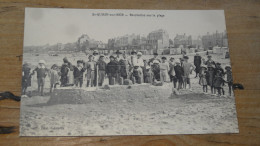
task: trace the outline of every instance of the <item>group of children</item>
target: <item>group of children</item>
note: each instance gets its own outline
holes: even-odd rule
[[[44,60],[40,60],[38,65],[32,72],[27,62],[23,66],[22,94],[25,94],[27,87],[31,85],[31,76],[37,72],[38,91],[42,96],[45,83],[46,76],[49,76],[50,80],[50,92],[60,84],[61,87],[72,86],[82,87],[84,77],[86,80],[86,87],[102,86],[106,77],[108,77],[109,85],[124,84],[123,82],[127,80],[139,84],[143,83],[166,82],[173,82],[174,88],[180,89],[182,88],[186,88],[188,83],[190,91],[191,89],[190,75],[194,69],[195,71],[195,66],[188,62],[189,57],[185,56],[178,61],[171,57],[168,62],[166,57],[159,58],[157,53],[154,53],[154,57],[148,60],[142,59],[142,53],[133,51],[128,59],[125,53],[121,53],[117,51],[115,56],[111,55],[108,62],[104,60],[105,56],[104,55],[100,55],[96,52],[88,56],[88,61],[86,62],[82,60],[77,60],[77,65],[72,65],[66,57],[63,59],[63,63],[61,67],[56,64],[52,65],[50,69],[47,69]],[[232,85],[232,74],[230,66],[226,66],[226,72],[221,68],[220,63],[216,63],[209,58],[200,68],[199,77],[199,84],[203,86],[203,91],[206,92],[209,85],[212,93],[218,92],[218,94],[224,94],[223,86],[227,82],[229,87],[229,92],[231,95]],[[225,81],[222,76],[227,75],[227,80]]]
[[[208,89],[206,88],[209,86],[211,90],[211,94],[221,95],[225,95],[225,92],[223,86],[227,83],[229,91],[229,93],[230,97],[233,90],[233,83],[231,67],[232,66],[228,65],[225,68],[225,72],[224,70],[221,66],[221,64],[217,62],[218,63],[216,63],[212,61],[212,63],[205,62],[205,65],[203,65],[200,67],[200,71],[199,75],[200,79],[199,80],[199,84],[202,85],[203,89],[203,92],[207,93]],[[211,60],[211,56],[208,56],[209,60]],[[226,74],[226,79],[224,79],[224,77]]]

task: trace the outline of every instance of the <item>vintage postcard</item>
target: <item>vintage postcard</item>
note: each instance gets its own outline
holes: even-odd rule
[[[239,133],[233,86],[232,71],[229,55],[228,39],[225,22],[224,10],[134,10],[78,9],[40,8],[25,8],[25,17],[22,78],[22,94],[20,120],[20,136],[97,136],[120,135],[151,135],[184,134],[229,133]]]

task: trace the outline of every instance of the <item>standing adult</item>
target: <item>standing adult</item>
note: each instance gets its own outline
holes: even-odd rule
[[[123,52],[122,57],[119,62],[120,69],[119,67],[120,76],[124,79],[130,78],[129,77],[129,73],[130,65],[131,65],[128,59],[127,58],[126,54],[124,53]]]
[[[184,56],[183,68],[184,72],[183,79],[184,87],[186,90],[186,85],[189,84],[189,88],[191,91],[190,73],[191,75],[192,71],[193,70],[195,69],[194,65],[188,62],[189,57],[188,56]]]
[[[133,60],[133,65],[135,68],[136,69],[140,72],[140,74],[141,78],[140,79],[142,84],[143,82],[143,72],[144,62],[142,57],[142,53],[140,52],[137,53],[137,58]]]
[[[160,64],[160,76],[161,82],[167,82],[169,79],[168,73],[170,69],[169,67],[169,63],[167,62],[166,61],[166,57],[162,57],[162,62]]]
[[[196,68],[195,69],[196,74],[195,79],[197,77],[200,71],[201,61],[202,59],[198,52],[196,52],[196,55],[194,57],[194,64]]]
[[[161,62],[161,61],[158,55],[158,53],[154,53],[153,56],[154,54],[153,58],[152,58],[148,61],[148,65],[152,66],[151,65],[153,64],[154,60],[157,60],[160,64]]]
[[[208,58],[206,62],[205,59],[202,59],[204,64],[208,67],[214,66],[215,68],[215,63],[212,59],[212,57],[213,56],[209,55],[206,57]]]

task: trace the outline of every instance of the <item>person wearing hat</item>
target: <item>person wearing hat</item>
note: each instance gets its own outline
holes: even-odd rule
[[[37,78],[38,88],[38,92],[39,92],[42,97],[43,95],[43,91],[45,83],[45,79],[49,71],[50,70],[46,68],[45,64],[46,64],[44,60],[40,60],[37,67],[34,69],[31,75],[34,75],[35,71],[37,74]]]
[[[211,65],[207,66],[207,71],[208,69],[206,77],[207,81],[207,85],[210,86],[211,90],[211,94],[214,94],[215,92],[214,88],[213,83],[215,76],[215,69],[214,65]]]
[[[57,64],[53,64],[51,67],[50,72],[49,70],[50,84],[50,93],[52,93],[54,87],[55,89],[56,87],[59,83],[60,77],[59,68]]]
[[[118,50],[117,49],[116,54],[115,60],[119,62],[121,58],[120,54],[121,56],[122,53]]]
[[[119,66],[120,66],[119,70],[120,76],[121,77],[124,79],[128,79],[129,77],[130,68],[131,64],[129,60],[127,58],[126,54],[124,53],[123,52],[122,57],[119,62]]]
[[[94,50],[93,53],[93,61],[97,62],[99,60],[99,56],[98,53],[99,55],[98,51]]]
[[[64,59],[63,57],[63,63],[61,67],[60,74],[61,72],[61,77],[60,79],[61,85],[59,86],[63,87],[68,86],[70,82],[71,78],[71,74],[69,73],[73,70],[73,66],[72,65],[68,60],[66,56]]]
[[[215,89],[216,91],[217,89],[217,95],[220,96],[221,96],[221,94],[225,95],[223,94],[225,94],[223,88],[224,83],[225,81],[222,76],[221,70],[217,70],[219,71],[216,71],[216,74],[213,81],[213,85]],[[222,93],[221,92],[222,90]]]
[[[161,82],[165,82],[169,81],[169,78],[168,73],[170,69],[169,67],[169,63],[165,61],[167,60],[167,58],[163,56],[162,58],[162,62],[160,64],[160,78]]]
[[[207,78],[206,80],[207,72],[207,67],[205,65],[201,65],[203,66],[200,66],[200,70],[199,74],[200,80],[199,78],[199,83],[203,88],[203,92],[206,93],[207,93]]]
[[[106,69],[106,73],[108,77],[109,81],[109,85],[113,85],[116,84],[112,81],[115,81],[117,77],[118,69],[119,71],[118,64],[115,60],[115,57],[111,55],[110,57],[110,61],[107,65]]]
[[[153,71],[152,73],[151,68],[148,64],[145,68],[144,77],[144,83],[152,83],[153,79]]]
[[[139,71],[141,75],[140,76],[140,80],[142,84],[143,80],[143,72],[144,62],[142,58],[142,53],[140,52],[137,53],[137,58],[135,59],[133,59],[133,64],[134,68],[138,70]]]
[[[219,75],[224,76],[224,70],[221,66],[221,63],[217,62],[215,64],[215,68],[216,72],[219,71],[222,73]]]
[[[180,66],[183,66],[184,58],[182,57],[183,58],[179,58],[180,64]]]
[[[86,87],[90,87],[89,86],[93,87],[95,84],[95,80],[96,66],[96,62],[92,59],[94,59],[94,56],[90,55],[89,55],[88,59],[89,59],[87,63],[86,62],[85,67],[87,71],[86,75],[87,83]]]
[[[152,66],[150,65],[152,65],[154,60],[158,60],[160,64],[161,62],[161,61],[159,57],[158,58],[158,53],[154,53],[153,56],[154,54],[153,58],[152,58],[148,61],[148,65]]]
[[[196,68],[195,69],[196,74],[195,79],[197,77],[200,71],[201,61],[202,59],[198,52],[196,52],[196,55],[194,57],[194,64]]]
[[[191,91],[190,73],[191,75],[193,69],[194,71],[195,67],[193,64],[192,64],[188,62],[189,57],[188,56],[184,56],[184,58],[183,67],[182,65],[184,72],[183,79],[184,87],[186,90],[186,85],[189,84],[189,88]]]
[[[31,86],[31,73],[30,75],[31,68],[30,68],[28,63],[26,62],[25,62],[22,67],[22,95],[25,95],[26,93],[27,87]]]
[[[84,66],[84,64],[83,60],[77,60],[77,66],[73,66],[74,68],[73,74],[74,76],[74,83],[77,88],[79,86],[81,88],[83,84],[83,75],[86,69]]]
[[[202,59],[204,64],[208,66],[210,66],[214,65],[215,67],[215,63],[212,59],[212,57],[213,56],[209,55],[207,56],[208,60],[206,62],[204,58]]]
[[[104,55],[100,55],[99,61],[97,62],[98,76],[98,86],[102,86],[104,82],[106,71],[107,64],[106,63],[104,60]]]
[[[228,83],[229,90],[229,94],[231,97],[231,93],[233,90],[233,81],[231,67],[232,66],[228,65],[225,67],[226,72],[225,70],[226,77],[227,79],[226,78],[226,83]]]
[[[184,74],[184,72],[183,68],[180,63],[180,61],[177,61],[175,62],[176,64],[174,67],[175,74],[176,80],[174,80],[174,83],[173,81],[175,89],[177,87],[177,83],[178,83],[178,87],[177,90],[181,89],[182,87],[183,82],[183,78],[182,78]]]

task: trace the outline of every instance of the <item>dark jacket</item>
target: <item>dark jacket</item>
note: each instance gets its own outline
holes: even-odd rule
[[[111,61],[107,64],[106,73],[109,75],[116,75],[118,72],[119,71],[118,64],[116,61]]]
[[[215,70],[216,72],[220,71],[221,72],[221,76],[224,76],[224,69],[221,67],[216,67]]]
[[[73,66],[74,70],[73,72],[74,78],[83,78],[83,73],[84,73],[86,69],[84,68],[83,67],[80,71],[77,66]]]
[[[213,85],[215,86],[213,87],[218,87],[216,88],[221,87],[223,86],[221,85],[223,85],[225,81],[224,80],[221,76],[215,76]]]
[[[37,68],[39,67],[35,68],[32,75],[33,75],[36,70],[37,73],[37,78],[45,78],[48,73],[49,70],[46,68]]]
[[[105,61],[103,61],[99,60],[97,63],[98,69],[104,71],[106,71],[107,63],[106,65]]]
[[[184,75],[184,71],[183,67],[179,66],[181,65],[176,65],[174,68],[174,70],[176,75],[174,75],[178,78],[180,78]]]
[[[201,56],[194,56],[194,65],[196,66],[200,66],[201,64]]]

